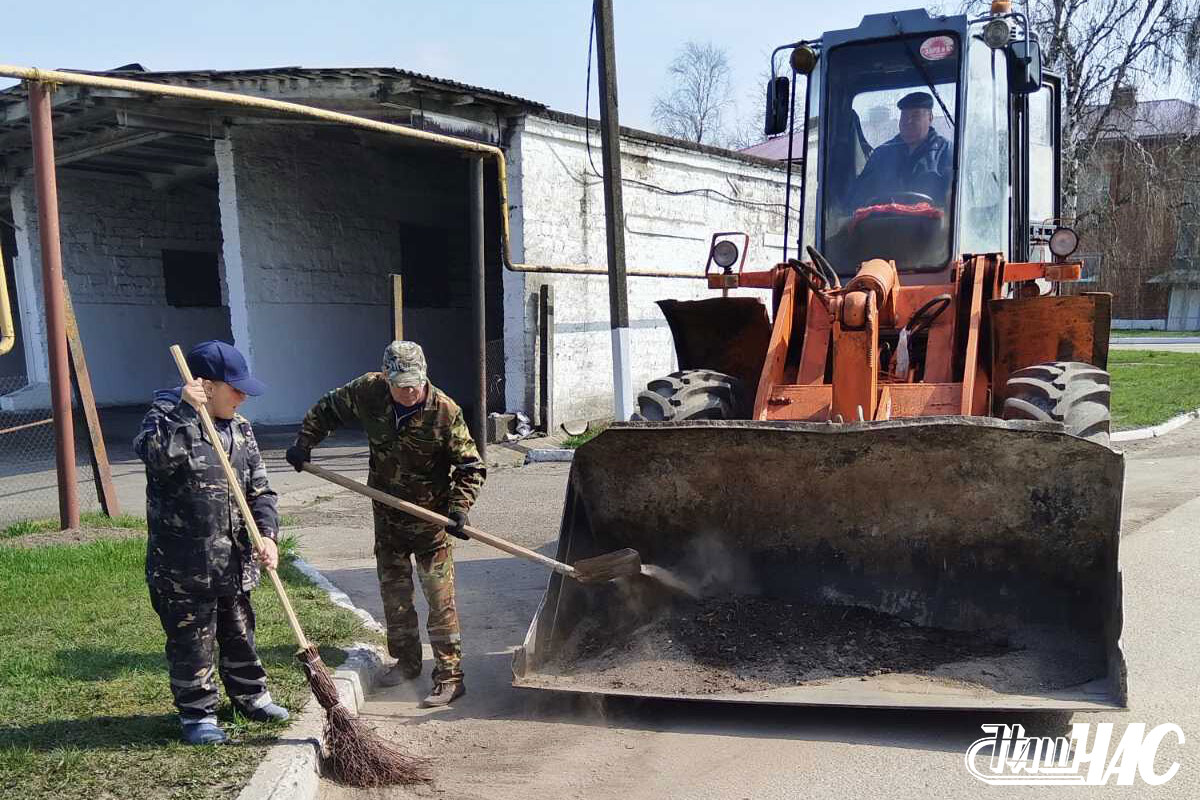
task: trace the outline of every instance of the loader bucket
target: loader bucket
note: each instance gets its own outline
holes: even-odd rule
[[[1127,693],[1121,646],[1122,606],[1118,551],[1124,457],[1109,448],[1071,436],[1056,424],[963,417],[937,417],[844,425],[742,421],[617,424],[576,451],[556,555],[566,563],[623,547],[637,549],[649,575],[589,587],[554,574],[514,663],[514,686],[584,693],[797,705],[900,708],[1028,710],[1094,710],[1126,707]]]

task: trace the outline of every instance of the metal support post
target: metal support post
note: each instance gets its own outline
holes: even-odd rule
[[[470,227],[470,252],[472,303],[472,325],[471,348],[474,374],[475,406],[472,418],[468,423],[482,458],[486,461],[487,376],[486,371],[486,329],[485,266],[484,165],[482,157],[470,158],[470,201],[469,205]]]
[[[540,287],[539,326],[541,334],[539,403],[541,422],[547,434],[551,434],[555,431],[554,404],[554,289],[552,285],[545,284]]]
[[[391,281],[392,299],[393,333],[393,340],[404,340],[403,319],[403,290],[402,275],[393,273],[390,277]]]
[[[41,251],[42,272],[48,346],[52,406],[54,419],[57,475],[61,529],[78,528],[80,520],[77,490],[74,439],[63,286],[63,277],[51,108],[50,85],[30,80],[28,87],[33,148],[35,184]]]
[[[629,355],[629,328],[624,237],[618,105],[612,0],[594,0],[594,13],[598,46],[597,50],[599,81],[603,176],[608,266],[614,385],[614,418],[619,421],[628,420],[633,413]]]

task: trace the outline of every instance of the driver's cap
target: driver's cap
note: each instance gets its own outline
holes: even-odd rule
[[[933,97],[927,92],[918,91],[907,94],[898,101],[897,107],[902,110],[912,108],[916,108],[933,109]]]

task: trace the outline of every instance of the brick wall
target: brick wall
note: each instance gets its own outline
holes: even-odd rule
[[[771,267],[781,256],[785,175],[779,168],[638,138],[623,137],[622,148],[627,269],[667,270],[690,276],[702,274],[712,232],[741,230],[751,235],[746,269]],[[514,141],[510,179],[514,193],[514,236],[521,244],[518,256],[533,264],[607,264],[602,183],[591,170],[582,126],[558,119],[528,116]],[[510,407],[531,409],[536,405],[535,320],[530,310],[539,286],[547,280],[554,285],[556,298],[555,411],[558,421],[612,415],[612,368],[607,277],[519,275],[506,276],[506,356],[508,360],[508,400]],[[650,380],[676,367],[672,336],[655,301],[666,298],[695,299],[716,296],[701,280],[628,278],[632,385],[639,391]],[[738,203],[703,193],[675,195],[631,183],[635,180],[675,192],[707,187],[749,203]],[[600,137],[592,131],[592,159],[600,165]],[[770,300],[767,292],[741,291],[745,294]],[[794,189],[793,210],[800,193]]]
[[[1137,146],[1121,141],[1103,144],[1085,166],[1081,176],[1080,209],[1081,255],[1099,256],[1098,281],[1080,285],[1081,289],[1112,292],[1114,320],[1162,320],[1167,317],[1170,285],[1149,281],[1176,268],[1179,262],[1181,224],[1194,215],[1189,199],[1197,150],[1174,139],[1158,141],[1145,140]]]
[[[186,345],[206,338],[229,338],[228,312],[225,307],[181,308],[167,306],[162,259],[163,249],[202,251],[219,254],[221,246],[216,197],[210,190],[195,185],[159,190],[135,182],[97,179],[63,168],[58,177],[60,225],[64,273],[70,287],[97,399],[102,404],[145,403],[155,389],[178,382],[166,348],[175,343]],[[17,226],[17,267],[23,338],[31,381],[47,380],[47,358],[36,203],[30,179],[12,189],[14,221]]]
[[[386,138],[340,128],[265,125],[234,129],[231,160],[219,157],[217,163],[236,198],[236,210],[226,216],[238,225],[239,253],[226,255],[227,262],[237,259],[245,296],[245,328],[254,368],[268,385],[288,388],[248,402],[246,411],[265,422],[295,422],[321,394],[377,366],[392,331],[389,273],[402,273],[413,297],[421,297],[419,281],[448,279],[449,293],[419,307],[405,304],[405,335],[426,347],[432,380],[465,404],[469,399],[469,287],[457,245],[466,239],[466,162],[425,150],[402,149]],[[426,263],[405,263],[404,232],[418,237],[425,228],[450,243],[445,254]]]

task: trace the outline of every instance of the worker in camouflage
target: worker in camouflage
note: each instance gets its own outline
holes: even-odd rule
[[[287,452],[287,459],[298,471],[311,457],[311,450],[333,430],[356,421],[364,427],[369,441],[369,486],[450,517],[449,527],[424,522],[383,504],[374,503],[375,552],[387,627],[388,650],[398,661],[380,680],[385,685],[394,685],[421,675],[422,660],[411,563],[415,559],[418,578],[430,609],[426,629],[434,655],[433,692],[421,702],[426,707],[446,705],[465,693],[459,623],[455,604],[453,551],[447,533],[467,539],[463,529],[487,474],[458,404],[428,381],[426,359],[418,343],[394,340],[385,350],[381,371],[366,374],[325,395],[308,411],[294,445]]]
[[[148,537],[146,571],[151,603],[163,623],[171,688],[186,742],[194,744],[224,742],[227,738],[217,724],[218,691],[213,679],[214,644],[221,651],[217,669],[231,702],[244,715],[259,722],[287,720],[288,711],[273,702],[265,681],[267,676],[254,646],[255,619],[249,593],[259,580],[259,561],[273,568],[277,562],[277,505],[250,423],[235,411],[245,397],[262,393],[264,386],[249,374],[244,357],[227,342],[209,341],[195,346],[186,358],[195,379],[181,387],[157,392],[133,445],[146,468]],[[230,458],[264,542],[262,551],[255,550],[212,443],[203,435],[198,408],[208,407],[222,446]]]

